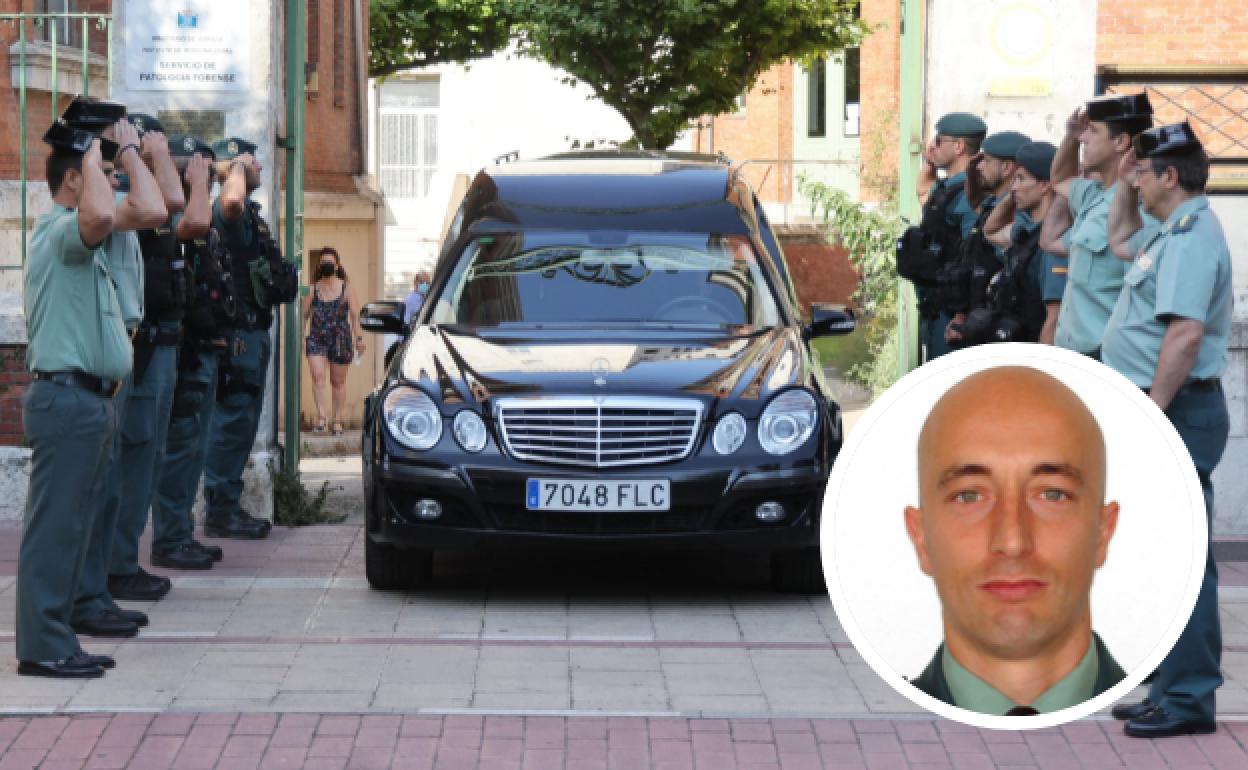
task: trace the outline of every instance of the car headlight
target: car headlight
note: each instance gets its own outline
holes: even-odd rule
[[[429,449],[439,441],[442,433],[442,420],[436,404],[427,394],[416,388],[403,386],[391,390],[387,395],[383,404],[383,417],[390,432],[399,442],[412,449],[421,450]]]
[[[732,454],[740,448],[744,442],[747,431],[746,420],[740,413],[732,412],[719,419],[713,434],[713,446],[717,452],[723,455]]]
[[[456,439],[463,449],[469,452],[479,452],[485,447],[487,434],[484,422],[478,414],[470,410],[462,410],[455,417],[453,423],[453,432]]]
[[[763,413],[759,421],[758,436],[761,445],[767,452],[777,455],[784,455],[795,450],[808,440],[814,431],[817,418],[817,405],[812,395],[804,390],[797,389],[784,392],[773,399]]]

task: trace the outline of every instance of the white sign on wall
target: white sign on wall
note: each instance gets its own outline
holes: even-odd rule
[[[211,4],[199,1],[170,3],[159,0],[138,0],[127,4],[125,32],[126,89],[133,91],[247,91],[250,59],[249,4],[244,0],[215,0]]]

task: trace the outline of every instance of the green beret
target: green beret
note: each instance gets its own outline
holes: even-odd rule
[[[1038,180],[1049,180],[1053,161],[1056,151],[1056,146],[1048,142],[1031,142],[1019,147],[1015,159],[1020,166],[1025,169]]]
[[[149,115],[141,113],[130,113],[125,117],[136,129],[140,136],[148,132],[152,132],[165,133],[165,129],[158,119]]]
[[[212,145],[217,161],[231,160],[243,154],[250,154],[255,155],[257,147],[254,143],[237,137],[219,140]]]
[[[937,134],[953,137],[964,137],[983,136],[987,131],[986,123],[976,115],[962,112],[955,112],[944,115],[936,122],[935,127]]]
[[[981,146],[982,151],[986,154],[1005,160],[1015,160],[1018,149],[1031,141],[1029,137],[1019,132],[1013,131],[1005,131],[992,134],[986,137]]]
[[[201,139],[190,135],[172,135],[167,138],[171,157],[190,157],[196,153],[211,161],[215,161],[216,157],[213,148]]]

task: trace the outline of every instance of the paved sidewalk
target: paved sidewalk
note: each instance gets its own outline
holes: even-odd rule
[[[388,767],[453,770],[799,770],[843,769],[848,770],[1024,768],[1236,769],[1248,767],[1248,725],[1228,724],[1217,735],[1152,742],[1124,738],[1109,724],[1092,722],[1024,733],[979,730],[946,721],[675,719],[490,716],[414,716],[210,713],[206,714],[132,714],[0,719],[0,768],[197,768],[222,770],[300,767],[315,770]]]

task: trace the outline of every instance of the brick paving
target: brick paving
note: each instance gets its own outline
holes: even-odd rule
[[[120,768],[206,770],[288,768],[335,770],[391,767],[438,770],[628,770],[636,767],[663,770],[844,770],[1024,768],[1140,769],[1157,768],[1240,770],[1248,766],[1248,723],[1225,723],[1215,735],[1152,742],[1124,738],[1113,723],[1094,721],[1029,732],[986,731],[946,721],[908,720],[712,719],[458,715],[178,714],[123,713],[0,718],[0,770]]]

